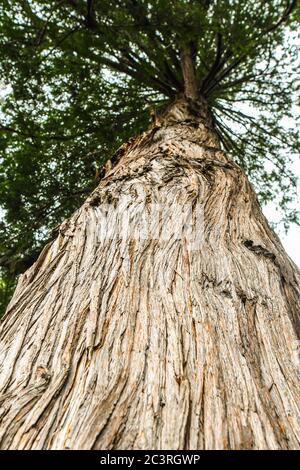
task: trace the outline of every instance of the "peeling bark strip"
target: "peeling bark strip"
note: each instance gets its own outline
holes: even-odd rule
[[[222,152],[212,127],[200,110],[198,114],[184,101],[177,101],[156,126],[126,146],[95,192],[75,214],[61,225],[56,240],[44,249],[38,262],[23,275],[1,325],[0,368],[0,447],[7,449],[298,449],[300,440],[299,419],[299,361],[297,355],[297,330],[299,326],[300,272],[288,257],[260,211],[254,194],[243,172]],[[167,240],[140,238],[101,237],[101,212],[105,203],[131,210],[131,223],[139,230],[141,208],[144,214],[152,203],[162,204],[165,214],[188,202],[193,209],[200,203],[204,209],[204,237],[198,250],[192,250],[187,239],[171,237]],[[106,218],[108,229],[113,223],[109,209]]]

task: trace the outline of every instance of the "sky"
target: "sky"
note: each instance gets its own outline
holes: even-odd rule
[[[300,269],[300,227],[294,224],[290,229],[287,235],[281,237],[282,242],[286,250],[289,255],[298,266]]]
[[[287,253],[298,266],[300,269],[300,227],[292,223],[286,235],[283,229],[277,230],[277,234],[278,234]],[[300,162],[299,158],[294,160],[293,166],[293,170],[294,174],[298,177],[298,200],[295,199],[294,206],[299,212],[300,210]],[[271,204],[262,209],[269,222],[275,222],[278,216],[274,205]]]
[[[300,227],[292,223],[287,233],[285,234],[283,229],[277,230],[277,234],[278,234],[287,253],[298,266],[300,269]],[[300,212],[300,160],[298,154],[298,159],[295,155],[292,169],[295,175],[298,179],[298,200],[295,200],[294,204],[294,208]],[[274,205],[270,204],[264,208],[263,207],[263,211],[268,220],[272,222],[276,222],[278,218]],[[300,49],[300,35],[297,33],[287,33],[287,38],[291,39],[294,45],[298,46]],[[295,98],[295,103],[299,104],[299,97],[298,92]],[[295,113],[299,113],[299,105],[296,105],[294,111]],[[300,62],[300,56],[298,56],[297,62]],[[288,118],[285,123],[288,124]]]

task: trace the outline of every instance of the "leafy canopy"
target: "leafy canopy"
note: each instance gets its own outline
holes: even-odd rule
[[[1,304],[7,303],[15,276],[27,268],[36,258],[42,246],[51,236],[51,230],[74,210],[98,183],[102,165],[121,143],[147,126],[151,107],[159,108],[185,90],[180,53],[187,47],[194,65],[198,91],[210,104],[222,144],[246,170],[256,188],[261,201],[266,202],[280,196],[279,203],[285,210],[286,221],[296,221],[296,213],[287,210],[297,183],[289,168],[290,157],[299,151],[299,138],[296,126],[294,97],[297,90],[297,49],[293,41],[299,17],[299,6],[295,0],[152,0],[113,0],[2,0],[0,7],[0,78],[1,88],[0,135],[0,196],[1,216],[0,232]]]

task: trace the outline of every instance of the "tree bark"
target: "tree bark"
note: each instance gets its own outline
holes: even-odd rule
[[[183,98],[171,106],[152,128],[121,148],[99,186],[76,213],[61,225],[57,238],[43,250],[37,262],[23,275],[1,324],[0,340],[0,448],[5,449],[298,449],[300,440],[299,417],[299,362],[298,357],[300,272],[286,254],[278,238],[270,228],[261,212],[254,193],[244,173],[221,149],[205,106],[198,110]],[[172,232],[169,217],[180,227],[182,206],[190,208],[189,217],[179,236]],[[129,237],[116,230],[123,214],[129,214],[129,226],[136,231]],[[142,236],[142,218],[156,227],[150,236]],[[194,222],[199,207],[203,212],[202,226]],[[159,208],[159,220],[154,213],[154,207]]]
[[[199,97],[198,90],[198,85],[196,77],[195,66],[193,58],[192,44],[186,45],[181,49],[181,67],[183,76],[184,86],[184,91],[186,98],[187,98],[193,101],[197,101]]]

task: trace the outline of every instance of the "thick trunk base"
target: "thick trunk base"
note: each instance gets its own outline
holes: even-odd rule
[[[1,372],[0,393],[0,445],[2,449],[298,449],[300,440],[299,413],[299,364],[298,353],[300,272],[286,255],[279,241],[264,219],[245,175],[219,148],[214,132],[199,118],[188,113],[179,102],[157,126],[120,150],[118,161],[86,203],[61,227],[56,240],[45,248],[36,264],[22,277],[1,326],[0,366]],[[141,214],[158,223],[158,234],[166,227],[166,217],[163,226],[153,216],[153,207],[158,205],[167,214],[180,218],[180,207],[190,207],[194,223],[180,236],[141,236]],[[121,215],[130,211],[130,223],[139,236],[103,236],[103,204],[107,204],[106,227],[114,228],[119,221],[111,207],[122,207]],[[204,210],[203,226],[194,222],[198,207]]]

